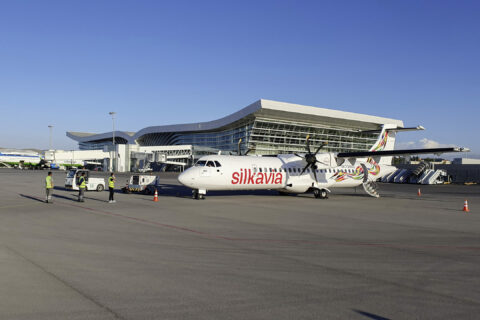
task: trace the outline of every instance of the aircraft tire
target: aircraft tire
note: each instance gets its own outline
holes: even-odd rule
[[[328,194],[327,190],[323,189],[321,189],[320,192],[320,198],[322,199],[326,199],[328,198]]]
[[[315,198],[320,199],[326,199],[328,198],[328,194],[327,190],[323,189],[316,189],[315,188],[314,193]]]
[[[199,194],[197,190],[193,190],[192,194],[192,198],[198,200],[199,198]]]

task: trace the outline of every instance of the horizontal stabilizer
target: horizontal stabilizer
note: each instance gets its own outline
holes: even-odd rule
[[[415,127],[399,128],[390,128],[384,129],[387,131],[397,132],[414,131],[425,130],[425,128],[424,127],[419,125],[420,126]],[[376,130],[371,130],[359,131],[362,133],[377,133],[382,131],[382,129],[378,129]]]
[[[391,156],[404,155],[427,154],[438,154],[454,152],[467,152],[471,151],[467,148],[451,147],[446,148],[440,148],[418,149],[397,150],[377,151],[353,152],[349,152],[338,153],[336,156],[339,158],[358,158],[378,156]]]

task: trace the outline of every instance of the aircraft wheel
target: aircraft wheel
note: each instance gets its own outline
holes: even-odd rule
[[[323,189],[321,190],[320,191],[320,198],[322,199],[326,199],[328,198],[328,194],[327,190]]]
[[[197,199],[198,201],[199,197],[199,194],[197,190],[193,190],[192,193],[192,197],[193,199]]]
[[[315,198],[325,199],[328,198],[328,192],[324,189],[316,189],[315,188],[314,193]]]

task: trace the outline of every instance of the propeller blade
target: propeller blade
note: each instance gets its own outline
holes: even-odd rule
[[[317,149],[315,153],[315,156],[325,145],[329,144],[327,142],[323,142]]]
[[[237,151],[237,153],[240,157],[241,153],[240,145],[242,141],[241,137],[238,142]]]
[[[298,156],[297,157],[303,158],[305,157],[298,155],[300,154],[294,153],[294,155]]]
[[[256,150],[256,143],[250,143],[251,147],[246,151],[245,155],[246,155],[250,152]]]
[[[311,164],[309,162],[303,169],[300,174],[301,176]]]
[[[316,174],[316,170],[316,166],[314,166],[315,168],[311,168],[313,169],[313,173],[315,178],[315,182],[318,182],[318,179]]]
[[[306,145],[308,153],[311,153],[310,144],[309,140],[310,138],[309,134],[308,136],[307,134],[306,141]]]

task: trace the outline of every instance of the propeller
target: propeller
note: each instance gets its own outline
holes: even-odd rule
[[[241,146],[240,148],[242,141],[241,137],[238,142],[237,149],[237,155],[242,156],[241,150]],[[256,148],[250,148],[244,153],[246,154],[242,154],[245,156],[250,152]],[[254,147],[256,146],[254,145],[253,145]]]
[[[316,157],[317,153],[326,145],[329,143],[325,142],[324,142],[316,149],[315,153],[312,153],[310,147],[310,137],[311,136],[307,135],[306,140],[306,144],[307,154],[305,154],[305,156],[298,155],[300,154],[295,153],[296,156],[304,159],[307,163],[305,167],[303,169],[300,174],[303,174],[307,169],[311,167],[313,169],[313,173],[315,178],[315,181],[318,181],[316,173],[316,169],[317,169],[316,163],[319,162]]]

